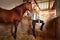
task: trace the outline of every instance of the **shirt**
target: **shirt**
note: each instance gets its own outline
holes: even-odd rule
[[[39,19],[39,15],[36,11],[32,10],[30,12],[28,11],[30,17],[31,15],[32,20],[38,20]]]

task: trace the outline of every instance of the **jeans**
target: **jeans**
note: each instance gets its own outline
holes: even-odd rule
[[[38,23],[38,20],[32,20],[33,30],[32,29],[33,33],[33,36],[36,37],[35,28],[35,24]],[[40,30],[43,30],[44,22],[45,21],[40,20],[40,24],[41,22],[42,24],[40,28]]]

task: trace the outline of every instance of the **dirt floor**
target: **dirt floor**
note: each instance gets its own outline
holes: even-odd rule
[[[30,26],[32,25],[29,25],[31,21],[29,23],[28,20],[24,19],[22,20],[25,20],[21,22],[20,25],[18,25],[17,38],[16,40],[56,40],[54,27],[50,29],[50,28],[47,27],[45,30],[44,28],[42,32],[40,29],[38,29],[36,31],[36,38],[34,38],[34,36],[32,34],[32,28]],[[0,28],[0,40],[14,40],[14,39],[11,34],[11,26],[9,25],[2,25],[1,23]]]

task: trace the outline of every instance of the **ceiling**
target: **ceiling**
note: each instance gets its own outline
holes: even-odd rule
[[[21,4],[21,3],[23,3],[23,0],[0,0],[0,8],[8,9],[9,10]],[[46,1],[49,1],[49,0],[35,0],[40,2],[46,2]],[[50,1],[53,1],[53,0],[50,0]],[[34,1],[32,0],[33,3]],[[31,1],[31,0],[30,0]]]

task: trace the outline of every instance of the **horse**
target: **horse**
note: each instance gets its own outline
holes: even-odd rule
[[[10,28],[12,28],[11,31],[14,38],[16,40],[16,37],[17,27],[19,23],[20,22],[21,22],[23,15],[25,12],[25,11],[30,10],[32,10],[32,6],[31,2],[28,2],[24,3],[10,10],[5,10],[7,9],[0,8],[0,23],[9,24],[13,24],[14,26],[14,30],[15,28],[14,34],[12,31],[13,27]]]
[[[60,28],[60,16],[58,16],[56,17],[51,19],[47,21],[46,25],[45,26],[44,34],[42,35],[41,36],[54,38],[56,39],[58,34],[60,38],[60,30],[59,32]]]

